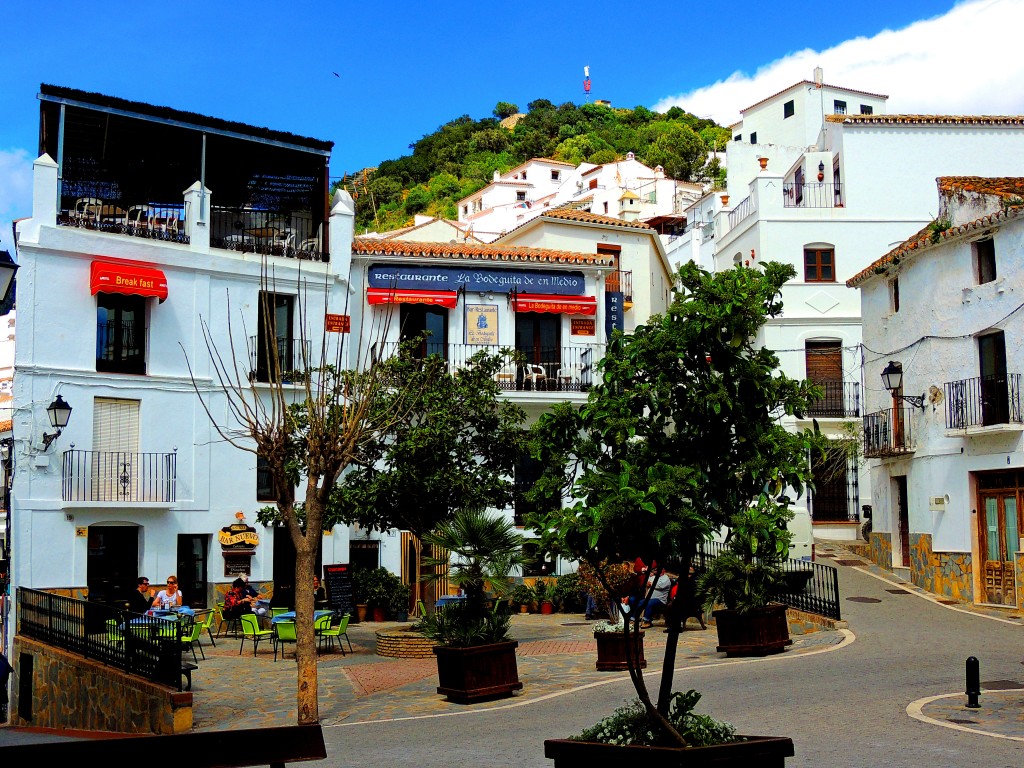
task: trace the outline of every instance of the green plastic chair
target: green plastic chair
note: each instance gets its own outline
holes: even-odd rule
[[[120,626],[120,622],[116,619],[109,619],[105,621],[108,642],[119,646],[124,644],[124,636]]]
[[[280,646],[282,660],[284,657],[284,650],[283,645],[288,643],[297,644],[297,636],[295,622],[293,621],[284,620],[273,623],[274,643],[275,652],[274,659],[276,663],[278,649]]]
[[[330,629],[333,616],[332,614],[327,614],[314,620],[314,634],[318,644],[318,651],[322,650],[324,643],[323,631]]]
[[[233,637],[238,637],[238,629],[240,625],[237,619],[225,619],[223,615],[224,607],[223,601],[215,603],[215,612],[218,622],[218,629],[216,634],[220,636],[223,629],[225,636],[227,636],[228,632],[233,632]]]
[[[253,644],[255,658],[259,643],[263,640],[270,638],[273,642],[274,631],[260,628],[258,622],[258,617],[254,614],[242,614],[239,618],[242,629],[242,636],[240,647],[239,655],[241,655],[244,643],[248,638]]]
[[[338,625],[324,630],[320,634],[321,642],[326,642],[332,646],[336,638],[339,647],[345,656],[345,650],[341,642],[340,638],[344,637],[349,645],[349,652],[353,651],[351,643],[347,633],[347,628],[351,614],[344,614],[341,619]]]
[[[192,651],[194,661],[198,662],[195,651],[197,645],[205,662],[205,654],[199,641],[204,628],[204,622],[194,620],[183,626],[181,640],[184,649]]]
[[[205,611],[197,612],[196,616],[203,630],[207,632],[213,646],[216,647],[215,639],[215,635],[212,629],[212,626],[218,614],[213,610],[207,610]]]
[[[282,606],[272,607],[270,609],[271,618],[275,617],[288,612],[290,610],[286,607]]]

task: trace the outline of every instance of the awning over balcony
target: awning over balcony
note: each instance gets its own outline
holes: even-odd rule
[[[143,265],[102,261],[93,261],[91,265],[90,287],[93,295],[100,292],[157,297],[161,303],[168,297],[167,281],[163,272],[155,268]]]
[[[513,307],[516,312],[542,312],[578,315],[596,315],[597,301],[595,297],[589,296],[567,296],[519,293],[513,296]]]
[[[367,291],[367,301],[369,305],[384,304],[399,304],[420,303],[453,308],[457,305],[457,291],[435,291],[404,289],[376,288],[369,287]]]

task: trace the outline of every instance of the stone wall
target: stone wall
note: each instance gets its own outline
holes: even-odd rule
[[[14,652],[9,660],[14,668],[10,713],[12,725],[64,730],[77,730],[160,735],[190,732],[192,728],[192,693],[179,691],[126,673],[120,670],[17,635],[14,641]],[[23,655],[32,656],[31,720],[19,718],[22,663]]]
[[[891,534],[887,532],[880,532],[872,531],[870,535],[870,546],[869,559],[876,564],[888,570],[892,570],[892,551]]]
[[[924,533],[910,533],[910,567],[912,583],[934,594],[969,603],[974,601],[973,586],[972,557],[970,553],[957,552],[949,553],[936,553],[932,548],[932,535]]]
[[[380,656],[398,658],[433,658],[433,648],[437,644],[417,632],[406,629],[391,629],[376,632],[376,653]]]

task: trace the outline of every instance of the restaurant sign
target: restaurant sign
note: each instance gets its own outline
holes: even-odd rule
[[[595,320],[587,318],[572,318],[570,321],[570,331],[572,335],[591,336],[596,336]]]
[[[253,527],[241,523],[228,526],[219,530],[218,539],[224,551],[241,550],[249,550],[259,545],[259,535]]]
[[[522,293],[545,294],[584,295],[585,279],[582,272],[569,272],[513,269],[472,268],[422,265],[411,266],[399,265],[371,265],[368,274],[368,286],[374,288],[450,291],[508,293],[515,289]]]

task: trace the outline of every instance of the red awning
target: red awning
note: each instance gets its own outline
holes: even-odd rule
[[[453,308],[457,305],[457,291],[434,291],[407,289],[376,288],[370,287],[367,291],[367,301],[369,305],[384,304],[411,304],[420,303]]]
[[[167,299],[168,293],[166,278],[162,271],[152,267],[134,264],[99,261],[93,261],[91,265],[91,274],[90,285],[92,294],[102,293],[117,293],[150,297],[156,297],[162,302]]]
[[[514,311],[519,312],[542,312],[578,315],[596,315],[597,301],[595,297],[589,296],[568,296],[537,294],[525,294],[521,293],[514,296]]]

